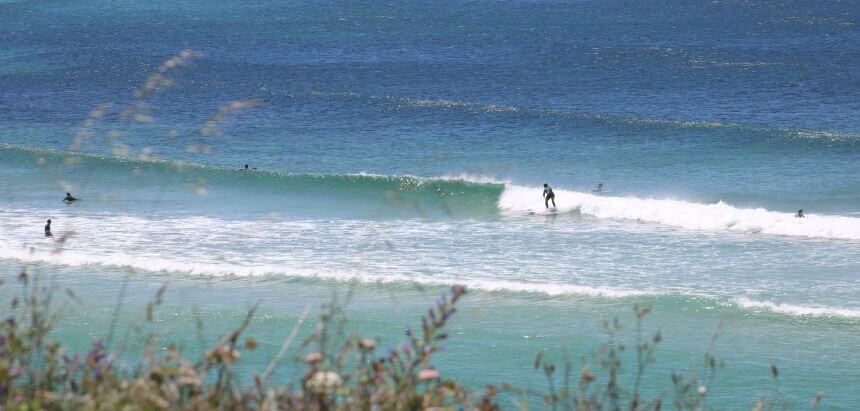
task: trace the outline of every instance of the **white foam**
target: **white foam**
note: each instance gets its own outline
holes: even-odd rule
[[[577,211],[598,218],[631,220],[658,223],[681,228],[714,231],[728,231],[806,237],[860,240],[860,218],[831,215],[807,214],[806,218],[795,218],[792,213],[770,211],[762,208],[748,209],[734,207],[721,201],[714,204],[705,204],[666,199],[646,199],[634,197],[618,197],[599,195],[566,190],[555,190],[557,208],[559,212]],[[498,206],[502,211],[515,212],[546,213],[546,209],[541,195],[542,189],[508,184],[500,197]]]
[[[459,181],[481,184],[507,184],[511,182],[506,179],[504,180],[493,177],[480,174],[459,173],[457,174],[451,173],[435,178],[440,180]]]
[[[454,284],[464,285],[471,289],[493,292],[537,293],[552,296],[580,296],[621,299],[634,297],[668,295],[657,291],[635,290],[554,283],[538,283],[507,281],[473,278],[434,277],[391,274],[380,275],[349,273],[291,268],[280,266],[261,266],[234,264],[191,263],[118,254],[104,255],[90,255],[73,252],[52,253],[20,249],[16,251],[8,249],[0,249],[0,258],[17,260],[28,264],[37,263],[75,267],[90,266],[103,266],[124,267],[154,272],[184,273],[193,275],[216,276],[236,276],[247,277],[276,275],[298,278],[313,278],[348,282],[355,281],[366,283],[414,283],[431,286],[448,286]],[[753,300],[741,297],[730,300],[741,308],[749,310],[765,310],[781,314],[793,316],[860,318],[860,310],[847,308],[787,304]],[[703,298],[716,298],[705,295],[696,294]]]
[[[574,295],[610,298],[623,298],[659,294],[658,292],[565,284],[518,282],[475,278],[457,278],[445,276],[434,277],[386,273],[379,275],[304,269],[285,266],[199,263],[191,263],[160,258],[152,258],[115,253],[94,255],[85,253],[65,251],[56,253],[36,250],[0,248],[0,258],[11,259],[31,264],[36,263],[74,267],[93,266],[123,267],[152,272],[184,273],[194,275],[217,276],[235,276],[248,277],[274,275],[289,277],[314,278],[341,281],[358,281],[368,283],[400,283],[409,282],[434,286],[449,286],[455,284],[465,285],[469,288],[492,292],[505,291],[509,292],[538,293],[551,296]]]
[[[762,309],[782,314],[786,314],[796,316],[813,316],[817,317],[834,316],[853,318],[860,318],[860,310],[844,308],[813,306],[808,306],[788,304],[776,303],[768,301],[758,301],[745,298],[739,298],[734,301],[741,307],[747,309]]]

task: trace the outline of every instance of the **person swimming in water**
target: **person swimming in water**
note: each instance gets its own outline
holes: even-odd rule
[[[795,216],[797,218],[804,218],[805,216],[803,210],[804,209],[800,209]]]
[[[62,201],[67,203],[71,203],[75,201],[76,201],[80,200],[76,198],[71,195],[70,192],[66,192],[66,196],[65,197]]]
[[[53,237],[51,230],[51,219],[48,219],[46,224],[44,227],[45,237]]]
[[[545,200],[545,205],[548,210],[549,208],[549,201],[552,200],[553,206],[555,209],[556,205],[556,204],[554,200],[555,195],[551,187],[546,183],[545,184],[544,182],[543,187],[544,185],[543,196]]]

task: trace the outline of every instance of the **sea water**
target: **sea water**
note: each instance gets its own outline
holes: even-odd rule
[[[351,330],[396,346],[408,325],[452,283],[472,290],[452,324],[451,340],[434,364],[444,375],[476,388],[505,382],[526,388],[545,389],[543,377],[530,368],[533,354],[544,348],[554,360],[591,358],[603,340],[601,321],[618,316],[631,339],[634,304],[653,306],[644,328],[664,335],[646,388],[652,396],[669,386],[671,371],[702,372],[702,358],[720,321],[725,324],[713,350],[724,363],[708,395],[723,408],[746,408],[766,394],[803,408],[822,389],[827,408],[852,409],[860,403],[860,108],[858,2],[646,2],[584,1],[374,2],[0,1],[0,265],[8,282],[1,288],[5,300],[18,291],[11,280],[22,267],[80,295],[80,304],[69,306],[53,337],[79,349],[107,336],[117,304],[123,336],[161,284],[169,284],[158,322],[190,353],[200,352],[259,302],[260,316],[250,331],[261,344],[241,365],[245,377],[263,370],[303,310],[353,293],[347,309]],[[558,213],[548,214],[541,195],[543,182],[555,188]],[[290,365],[277,374],[281,381],[295,380],[300,368]],[[44,219],[52,218],[54,238],[43,238]],[[82,200],[69,206],[60,202],[66,190]],[[778,381],[770,377],[771,363],[781,368]],[[201,336],[194,328],[197,317],[207,325]]]

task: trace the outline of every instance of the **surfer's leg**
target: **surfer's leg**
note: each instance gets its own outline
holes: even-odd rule
[[[555,207],[556,209],[556,204],[554,200],[554,197],[555,196],[551,197],[554,209]]]
[[[548,205],[550,198],[551,197],[546,197],[545,200],[545,206],[548,210],[549,207]]]

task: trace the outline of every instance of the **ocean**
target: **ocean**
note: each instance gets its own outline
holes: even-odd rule
[[[441,373],[478,389],[491,382],[544,390],[545,378],[531,367],[537,350],[556,360],[591,358],[604,340],[602,320],[619,317],[625,338],[633,338],[634,304],[653,306],[644,327],[663,334],[645,389],[652,396],[671,385],[671,371],[698,372],[718,324],[725,323],[712,351],[724,363],[709,390],[710,404],[727,409],[750,408],[763,395],[781,397],[789,407],[803,408],[824,389],[823,409],[856,409],[860,404],[860,5],[857,1],[398,1],[31,1],[0,1],[0,262],[3,302],[18,294],[13,278],[24,267],[57,287],[74,289],[81,302],[68,305],[52,337],[78,349],[106,336],[117,305],[120,331],[130,328],[160,285],[169,284],[157,323],[189,353],[200,352],[259,302],[260,316],[249,331],[261,345],[240,364],[247,377],[264,369],[303,310],[352,294],[346,309],[350,328],[391,347],[450,284],[463,284],[471,291],[454,320],[448,347],[434,359]],[[541,195],[544,182],[556,191],[557,212],[547,212]],[[288,366],[276,374],[281,381],[295,380],[298,367]],[[67,190],[82,201],[67,205],[60,201]],[[53,219],[53,239],[42,235],[47,218]],[[198,318],[206,324],[202,334],[194,329]]]

